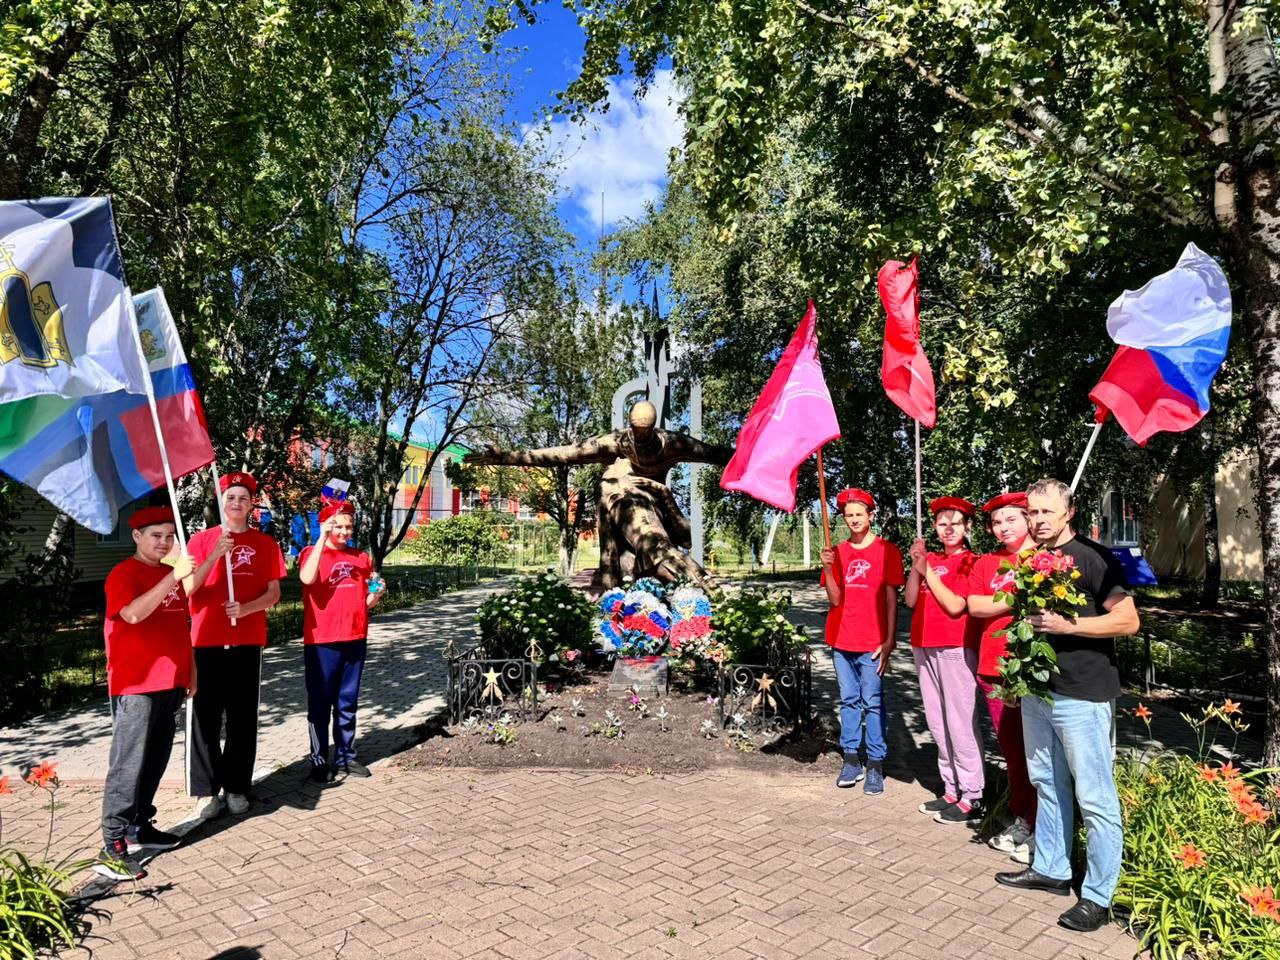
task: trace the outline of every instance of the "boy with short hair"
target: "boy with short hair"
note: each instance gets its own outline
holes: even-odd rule
[[[108,685],[113,721],[108,771],[103,794],[102,828],[104,848],[96,871],[115,880],[136,879],[146,876],[138,857],[147,851],[171,849],[181,841],[179,836],[162,832],[152,825],[155,794],[171,753],[175,729],[175,714],[185,697],[195,694],[196,682],[183,578],[200,585],[214,563],[226,553],[230,542],[219,542],[199,568],[185,553],[167,564],[175,539],[175,518],[170,507],[150,507],[137,511],[129,520],[136,553],[113,568],[105,582],[106,610],[104,625]]]

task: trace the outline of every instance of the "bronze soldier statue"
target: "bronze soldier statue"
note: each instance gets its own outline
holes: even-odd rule
[[[504,451],[491,446],[464,456],[465,463],[477,465],[545,466],[572,464],[607,463],[599,488],[597,525],[601,559],[591,585],[605,589],[621,585],[625,579],[652,576],[670,582],[684,577],[709,585],[709,577],[704,568],[681,550],[690,546],[690,526],[664,481],[669,470],[678,463],[695,462],[725,465],[733,449],[707,444],[689,435],[656,427],[656,408],[647,401],[638,402],[631,408],[628,429],[615,431],[576,444],[525,451]]]

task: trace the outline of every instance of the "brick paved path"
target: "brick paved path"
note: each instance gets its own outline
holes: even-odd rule
[[[965,828],[937,826],[915,811],[937,779],[912,673],[901,659],[895,666],[887,794],[875,799],[821,780],[724,771],[671,777],[552,771],[402,771],[386,760],[375,765],[375,777],[321,788],[305,783],[297,723],[302,701],[299,670],[285,670],[297,647],[283,647],[266,681],[271,693],[263,752],[280,763],[254,787],[259,802],[245,819],[225,817],[192,831],[184,846],[153,861],[149,878],[98,901],[87,946],[102,960],[154,957],[211,960],[262,958],[549,958],[688,957],[740,960],[751,958],[1118,958],[1132,955],[1133,940],[1117,926],[1083,937],[1055,926],[1066,898],[1012,894],[993,882],[994,871],[1013,868],[1005,857],[977,843]],[[449,630],[468,629],[479,591],[469,591],[379,621],[381,670],[362,708],[362,748],[381,757],[411,736],[411,726],[440,704],[439,654]],[[101,731],[54,719],[0,734],[0,757],[11,774],[14,756],[81,756],[89,773],[102,767],[106,741]],[[101,791],[87,782],[60,789],[53,856],[95,848]],[[22,787],[0,801],[6,840],[31,853],[43,854],[48,809]],[[157,799],[162,825],[180,821],[188,802],[180,790],[166,786]],[[823,614],[822,596],[809,584],[797,595],[796,620],[813,623]],[[816,658],[818,701],[831,704],[829,658]]]

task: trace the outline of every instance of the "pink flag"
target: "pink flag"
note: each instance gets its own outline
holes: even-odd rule
[[[816,314],[813,302],[809,301],[807,312],[739,433],[735,453],[723,472],[720,484],[723,489],[744,492],[756,499],[787,512],[794,510],[797,472],[800,464],[824,444],[839,437],[840,431],[831,398],[824,379],[817,351]]]
[[[909,416],[929,428],[934,427],[936,420],[935,385],[929,362],[920,344],[919,329],[919,300],[917,262],[914,258],[908,266],[896,261],[887,261],[878,273],[879,292],[887,314],[881,378],[888,397]]]

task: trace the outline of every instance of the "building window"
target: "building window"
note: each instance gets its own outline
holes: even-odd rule
[[[1140,525],[1135,508],[1117,491],[1112,491],[1107,497],[1104,521],[1103,538],[1109,545],[1140,545]]]

